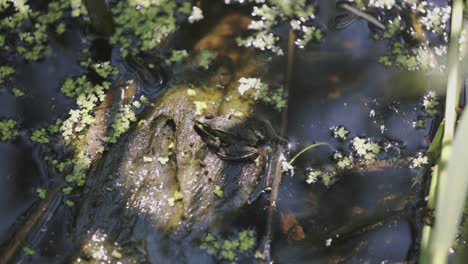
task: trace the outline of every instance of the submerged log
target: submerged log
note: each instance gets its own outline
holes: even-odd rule
[[[106,0],[83,0],[87,10],[90,19],[92,31],[93,33],[104,36],[109,36],[115,31],[115,26],[112,13],[108,4]]]

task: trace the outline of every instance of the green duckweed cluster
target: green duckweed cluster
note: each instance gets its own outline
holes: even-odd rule
[[[424,110],[428,115],[432,117],[436,115],[437,114],[440,107],[439,102],[439,98],[437,94],[433,91],[430,91],[424,96],[423,101],[423,106]]]
[[[379,62],[386,66],[391,66],[393,65],[398,66],[412,70],[417,69],[420,65],[417,59],[417,54],[414,54],[415,50],[408,49],[404,47],[404,44],[399,42],[395,42],[392,46],[391,56],[383,56],[379,57]]]
[[[116,143],[120,136],[124,134],[130,127],[131,123],[136,121],[137,119],[135,113],[132,109],[132,105],[126,105],[122,107],[113,120],[111,127],[111,131],[108,136],[104,138],[104,141],[110,143]]]
[[[189,55],[187,51],[185,50],[173,50],[170,55],[165,61],[165,64],[169,65],[173,64],[177,62],[180,62],[187,58]]]
[[[0,85],[2,85],[5,81],[7,79],[13,74],[15,73],[15,71],[12,67],[6,66],[0,66]]]
[[[31,141],[43,144],[45,144],[49,143],[48,132],[45,128],[41,128],[41,129],[36,130],[32,132],[31,137]]]
[[[77,17],[81,15],[86,15],[87,13],[87,11],[84,5],[82,0],[68,0],[70,1],[71,9],[72,10],[71,13],[72,17]]]
[[[384,12],[389,15],[379,21],[384,24],[385,30],[374,34],[374,39],[384,39],[390,42],[390,54],[379,57],[379,63],[388,66],[395,66],[412,70],[423,68],[427,70],[432,69],[439,70],[445,68],[440,66],[443,62],[443,56],[446,52],[446,48],[448,24],[450,16],[450,4],[435,3],[424,1],[394,1],[376,0],[367,2],[360,0],[353,0],[356,7],[370,14],[374,14]],[[434,43],[426,37],[428,33],[438,35],[438,39],[442,40],[442,43]],[[404,12],[411,12],[412,16],[404,16]],[[413,40],[408,42],[408,38]]]
[[[118,68],[111,65],[110,66],[110,62],[102,62],[104,63],[99,63],[93,64],[93,68],[96,73],[100,76],[105,79],[110,77],[110,76],[114,75],[114,76],[119,74],[119,70]]]
[[[1,121],[0,122],[0,141],[5,141],[11,139],[15,137],[19,134],[16,121],[12,119],[6,119]]]
[[[15,86],[12,90],[12,94],[16,97],[23,97],[25,94],[22,90],[16,87]]]
[[[286,106],[286,94],[284,88],[281,86],[279,86],[272,88],[272,86],[265,83],[259,78],[247,78],[243,77],[238,80],[239,83],[238,90],[241,96],[245,94],[254,98],[255,99],[272,106],[279,111]]]
[[[217,53],[206,49],[202,49],[204,50],[201,50],[197,57],[197,65],[207,70],[211,64],[216,58],[217,57]]]
[[[70,110],[68,118],[63,123],[61,129],[63,138],[67,140],[72,136],[83,131],[94,121],[93,110],[97,105],[99,103],[103,101],[105,96],[105,92],[109,89],[111,83],[104,82],[100,85],[91,83],[84,75],[77,78],[67,78],[60,89],[62,93],[71,98],[75,98],[79,109],[74,109]]]
[[[336,171],[323,169],[312,169],[308,171],[306,182],[309,184],[315,183],[321,180],[326,187],[330,187],[336,180]]]
[[[223,197],[224,199],[224,193],[221,187],[221,186],[216,185],[215,187],[214,194],[218,197],[222,199]]]
[[[62,0],[52,1],[48,4],[46,12],[32,11],[26,3],[26,1],[18,1],[6,0],[0,6],[0,12],[6,12],[11,14],[0,19],[0,32],[5,32],[0,34],[0,47],[6,51],[10,52],[15,50],[27,60],[35,61],[41,58],[46,50],[50,31],[52,31],[59,35],[65,32],[64,18],[66,14],[66,11],[70,9],[70,0]]]
[[[300,48],[304,48],[310,41],[315,40],[317,41],[322,39],[322,31],[313,25],[315,16],[315,7],[306,0],[287,1],[279,0],[253,1],[235,0],[237,1],[225,1],[229,3],[236,3],[253,2],[256,4],[253,9],[252,15],[255,19],[249,24],[248,28],[254,32],[252,35],[245,38],[239,38],[238,43],[240,46],[253,47],[263,50],[269,50],[278,55],[284,55],[283,51],[277,44],[279,37],[274,34],[275,29],[285,23],[289,23],[290,28],[295,32],[296,38],[295,44]]]
[[[173,196],[167,199],[167,201],[168,205],[172,207],[175,206],[175,202],[180,201],[182,200],[184,196],[183,195],[181,192],[177,191],[175,191]]]
[[[261,89],[257,91],[254,95],[255,98],[258,99],[263,102],[274,107],[275,109],[279,111],[285,108],[287,102],[286,95],[284,88],[281,86],[274,88]]]
[[[31,256],[35,255],[35,251],[29,247],[25,246],[22,249],[23,253],[29,256]]]
[[[42,188],[37,188],[36,190],[37,194],[40,199],[45,199],[47,192],[47,190]]]
[[[124,57],[130,54],[134,55],[142,51],[147,51],[155,48],[160,44],[162,40],[175,31],[178,21],[176,17],[179,15],[186,17],[191,14],[192,5],[188,2],[180,4],[176,1],[170,0],[151,1],[143,0],[122,0],[112,10],[116,25],[116,30],[110,40],[110,44],[118,44],[121,48],[121,53]]]
[[[59,172],[63,172],[68,167],[70,172],[65,177],[67,182],[80,186],[84,185],[88,168],[92,163],[86,151],[87,147],[86,137],[85,133],[89,126],[95,122],[94,112],[98,105],[104,100],[106,93],[110,87],[109,79],[119,73],[119,70],[108,62],[94,63],[89,58],[86,62],[86,67],[95,72],[105,80],[99,83],[92,83],[85,74],[74,78],[67,78],[63,83],[60,90],[63,94],[75,100],[77,108],[70,110],[66,119],[56,123],[49,127],[49,132],[58,133],[68,142],[70,142],[75,152],[73,158],[61,162],[55,161],[55,164]],[[72,189],[71,185],[63,189],[63,193],[70,193]],[[73,206],[72,201],[66,202],[68,206]],[[89,54],[86,49],[84,51],[85,55]],[[37,138],[42,138],[39,133]]]
[[[240,254],[249,254],[253,255],[253,252],[256,245],[256,236],[255,231],[251,230],[244,230],[239,232],[237,236],[231,239],[223,239],[217,238],[211,234],[208,234],[203,240],[201,246],[202,249],[206,250],[207,253],[216,257],[217,259],[232,262],[230,263],[235,263],[238,258]]]

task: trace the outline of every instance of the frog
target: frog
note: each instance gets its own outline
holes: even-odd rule
[[[225,160],[239,161],[253,160],[259,156],[259,151],[269,143],[285,142],[285,140],[279,137],[269,123],[263,120],[251,119],[244,120],[237,118],[230,118],[208,114],[195,120],[195,128],[208,146],[221,158]]]

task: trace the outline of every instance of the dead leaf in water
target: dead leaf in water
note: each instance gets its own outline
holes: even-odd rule
[[[283,234],[287,235],[289,240],[290,239],[296,241],[297,241],[301,240],[305,238],[305,234],[303,228],[298,222],[295,216],[292,212],[287,212],[289,213],[281,213],[281,226]]]
[[[251,23],[251,19],[245,16],[237,14],[227,16],[221,20],[217,26],[216,26],[205,36],[196,44],[194,48],[197,52],[205,49],[209,50],[214,51],[220,56],[229,58],[232,62],[236,63],[240,60],[241,56],[241,48],[237,46],[236,37],[240,36],[243,32],[247,30],[247,26]]]

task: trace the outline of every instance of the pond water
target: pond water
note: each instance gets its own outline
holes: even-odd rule
[[[306,182],[309,171],[316,168],[329,168],[333,166],[332,156],[337,149],[352,153],[351,138],[360,137],[370,138],[388,149],[379,159],[406,159],[426,150],[438,126],[439,118],[427,118],[425,126],[417,129],[413,124],[424,112],[422,106],[423,95],[429,90],[442,90],[439,77],[422,72],[386,67],[378,63],[378,57],[388,51],[388,42],[374,40],[367,22],[360,18],[346,28],[335,30],[332,22],[337,13],[334,1],[323,0],[318,3],[319,11],[317,19],[327,33],[323,41],[295,51],[293,71],[288,100],[286,137],[291,143],[290,157],[313,142],[327,142],[330,146],[320,146],[305,153],[295,163],[296,175],[283,177],[274,224],[272,255],[277,263],[390,263],[417,260],[424,205],[424,193],[427,187],[427,173],[425,169],[413,170],[408,166],[392,165],[375,168],[365,167],[337,173],[336,181],[328,188],[320,182],[310,184]],[[80,50],[86,45],[102,53],[129,76],[137,73],[102,40],[90,40],[91,44],[81,44],[81,40],[87,36],[87,31],[76,26],[68,29],[64,36],[51,39],[49,44],[53,51],[45,59],[35,63],[16,62],[12,65],[17,71],[14,81],[27,95],[18,99],[5,90],[0,90],[0,118],[15,118],[20,123],[20,135],[14,140],[0,143],[0,216],[0,244],[7,244],[28,213],[39,202],[35,188],[51,186],[54,178],[47,167],[44,147],[29,140],[30,131],[41,127],[64,115],[74,104],[58,91],[64,78],[83,74],[78,62],[82,58]],[[50,263],[59,261],[72,246],[66,231],[72,220],[63,205],[57,205],[50,220],[44,228],[45,235],[37,243],[36,256],[20,256],[21,263]],[[265,199],[261,199],[241,213],[246,216],[230,223],[235,226],[253,228],[262,234],[266,222]],[[154,99],[162,88],[172,89],[168,83],[176,82],[177,74],[163,72],[156,88],[144,87],[140,92]],[[332,128],[342,126],[350,132],[344,141],[333,137]],[[195,252],[193,261],[217,262],[207,254]],[[272,69],[282,69],[286,63],[286,57],[272,60]],[[278,129],[282,126],[276,117],[272,125]],[[203,33],[196,26],[192,38]],[[296,229],[283,230],[291,222]],[[191,38],[183,46],[193,45]]]

